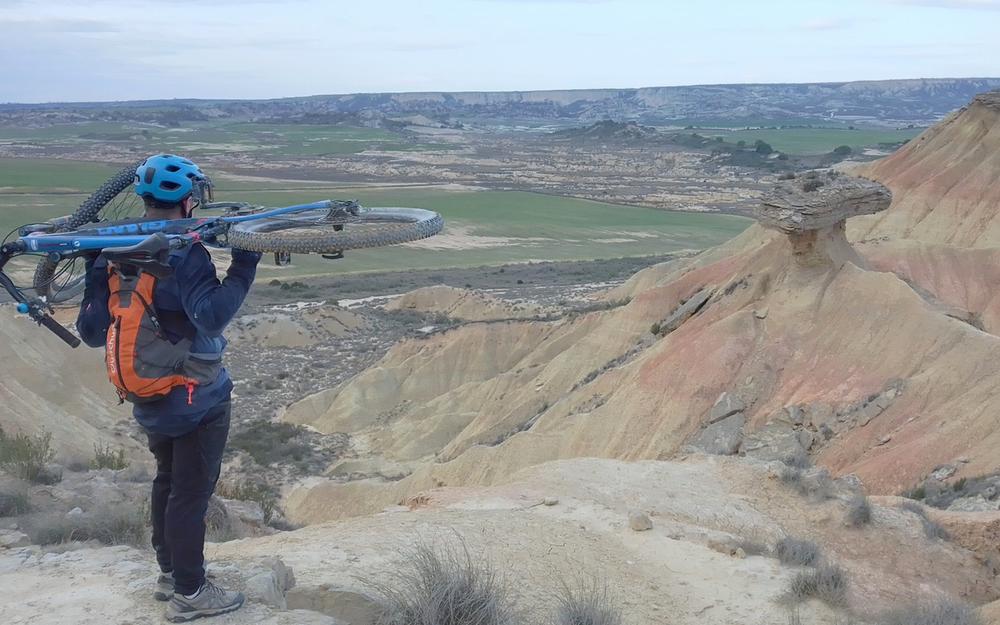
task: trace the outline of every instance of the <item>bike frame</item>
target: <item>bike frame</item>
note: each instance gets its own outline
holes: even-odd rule
[[[140,244],[159,232],[169,239],[171,248],[177,248],[200,241],[212,244],[234,224],[312,210],[331,209],[340,204],[331,200],[324,201],[283,207],[249,214],[173,220],[142,220],[84,227],[72,232],[62,233],[30,232],[0,247],[0,287],[16,301],[18,311],[27,315],[39,325],[43,325],[72,347],[80,345],[79,339],[50,316],[51,306],[40,298],[29,299],[3,271],[7,263],[18,255],[48,255],[56,261],[106,249],[128,247]]]
[[[215,237],[225,233],[233,224],[314,210],[331,208],[335,205],[331,199],[318,202],[282,207],[245,215],[241,215],[171,220],[149,220],[98,226],[91,228],[83,227],[73,232],[49,234],[43,233],[31,233],[20,238],[17,242],[23,244],[22,254],[56,254],[62,257],[85,251],[95,251],[110,247],[125,247],[140,244],[150,235],[161,231],[169,238],[183,239],[191,242],[200,241],[211,243]]]

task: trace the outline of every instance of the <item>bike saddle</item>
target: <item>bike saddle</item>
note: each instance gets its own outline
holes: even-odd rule
[[[104,248],[101,253],[109,262],[120,266],[136,268],[146,272],[157,278],[166,278],[172,274],[173,269],[168,262],[168,258],[170,247],[169,240],[163,233],[154,233],[138,244],[125,247],[114,247]]]

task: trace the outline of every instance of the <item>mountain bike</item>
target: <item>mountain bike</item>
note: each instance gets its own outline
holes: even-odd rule
[[[70,220],[25,225],[17,230],[18,238],[0,245],[0,285],[18,303],[18,310],[53,332],[73,348],[79,345],[79,339],[50,316],[51,302],[45,296],[64,271],[70,271],[83,256],[101,254],[110,261],[133,265],[160,277],[169,276],[170,268],[167,259],[169,252],[200,242],[213,247],[228,247],[286,255],[292,253],[317,253],[331,259],[341,258],[346,250],[398,244],[433,236],[443,228],[442,217],[433,211],[414,208],[364,208],[357,201],[326,200],[312,203],[269,209],[242,203],[216,203],[203,207],[222,211],[220,215],[170,220],[144,218],[81,224],[67,230]],[[39,255],[50,270],[36,270],[32,287],[37,297],[31,298],[3,270],[10,260],[21,255]]]

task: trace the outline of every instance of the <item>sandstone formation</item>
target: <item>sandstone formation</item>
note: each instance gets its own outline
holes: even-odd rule
[[[927,243],[944,244],[960,247],[991,247],[1000,245],[1000,186],[996,182],[1000,169],[1000,92],[995,91],[976,96],[969,105],[957,111],[907,144],[891,156],[861,168],[861,173],[888,186],[893,192],[893,207],[880,215],[852,221],[850,235],[851,240],[863,240],[884,237],[913,239]]]
[[[411,310],[427,314],[442,314],[454,319],[470,321],[486,321],[521,318],[530,318],[551,312],[542,307],[529,303],[514,305],[485,293],[441,285],[415,289],[393,300],[386,305],[386,310]]]
[[[1000,466],[995,450],[1000,441],[990,408],[1000,399],[1000,340],[946,313],[894,274],[871,271],[842,235],[846,216],[885,208],[889,194],[878,184],[822,175],[823,184],[796,215],[788,192],[773,195],[761,212],[761,220],[789,234],[753,228],[719,250],[644,271],[606,297],[610,305],[630,297],[625,305],[550,322],[510,322],[465,326],[422,340],[405,341],[392,349],[381,362],[344,385],[289,407],[284,419],[352,436],[356,455],[409,464],[414,473],[401,481],[315,481],[289,495],[292,516],[311,521],[370,512],[434,485],[490,485],[519,469],[554,459],[593,456],[634,460],[672,457],[688,445],[718,453],[739,453],[760,458],[819,461],[837,474],[856,473],[873,492],[895,493],[911,487],[938,466],[968,455],[959,475],[986,473]],[[712,410],[723,393],[743,409],[721,415]]]

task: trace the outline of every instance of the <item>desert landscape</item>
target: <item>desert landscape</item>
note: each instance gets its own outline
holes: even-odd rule
[[[1000,623],[1000,444],[995,407],[1000,404],[1000,221],[995,181],[1000,161],[1000,79],[788,87],[719,86],[718,109],[695,111],[707,88],[534,94],[351,98],[96,105],[0,106],[0,219],[10,227],[67,214],[108,176],[154,148],[188,151],[214,173],[222,194],[273,207],[326,196],[439,210],[448,222],[443,234],[414,244],[347,254],[342,261],[296,255],[290,265],[262,264],[254,289],[228,332],[227,365],[236,381],[232,432],[221,479],[207,518],[209,577],[248,593],[247,607],[216,619],[220,623],[403,625],[423,581],[451,576],[458,596],[489,602],[495,620],[447,620],[448,624],[644,625],[679,624],[966,625]],[[148,597],[157,574],[148,545],[148,487],[152,466],[142,431],[108,386],[98,350],[70,349],[5,304],[0,307],[0,469],[0,612],[4,623],[141,623],[158,621],[163,608]],[[854,105],[825,121],[822,113],[847,92]],[[56,309],[58,320],[71,327],[77,313],[72,302]],[[30,281],[31,263],[11,272]],[[118,216],[137,209],[124,198]]]

